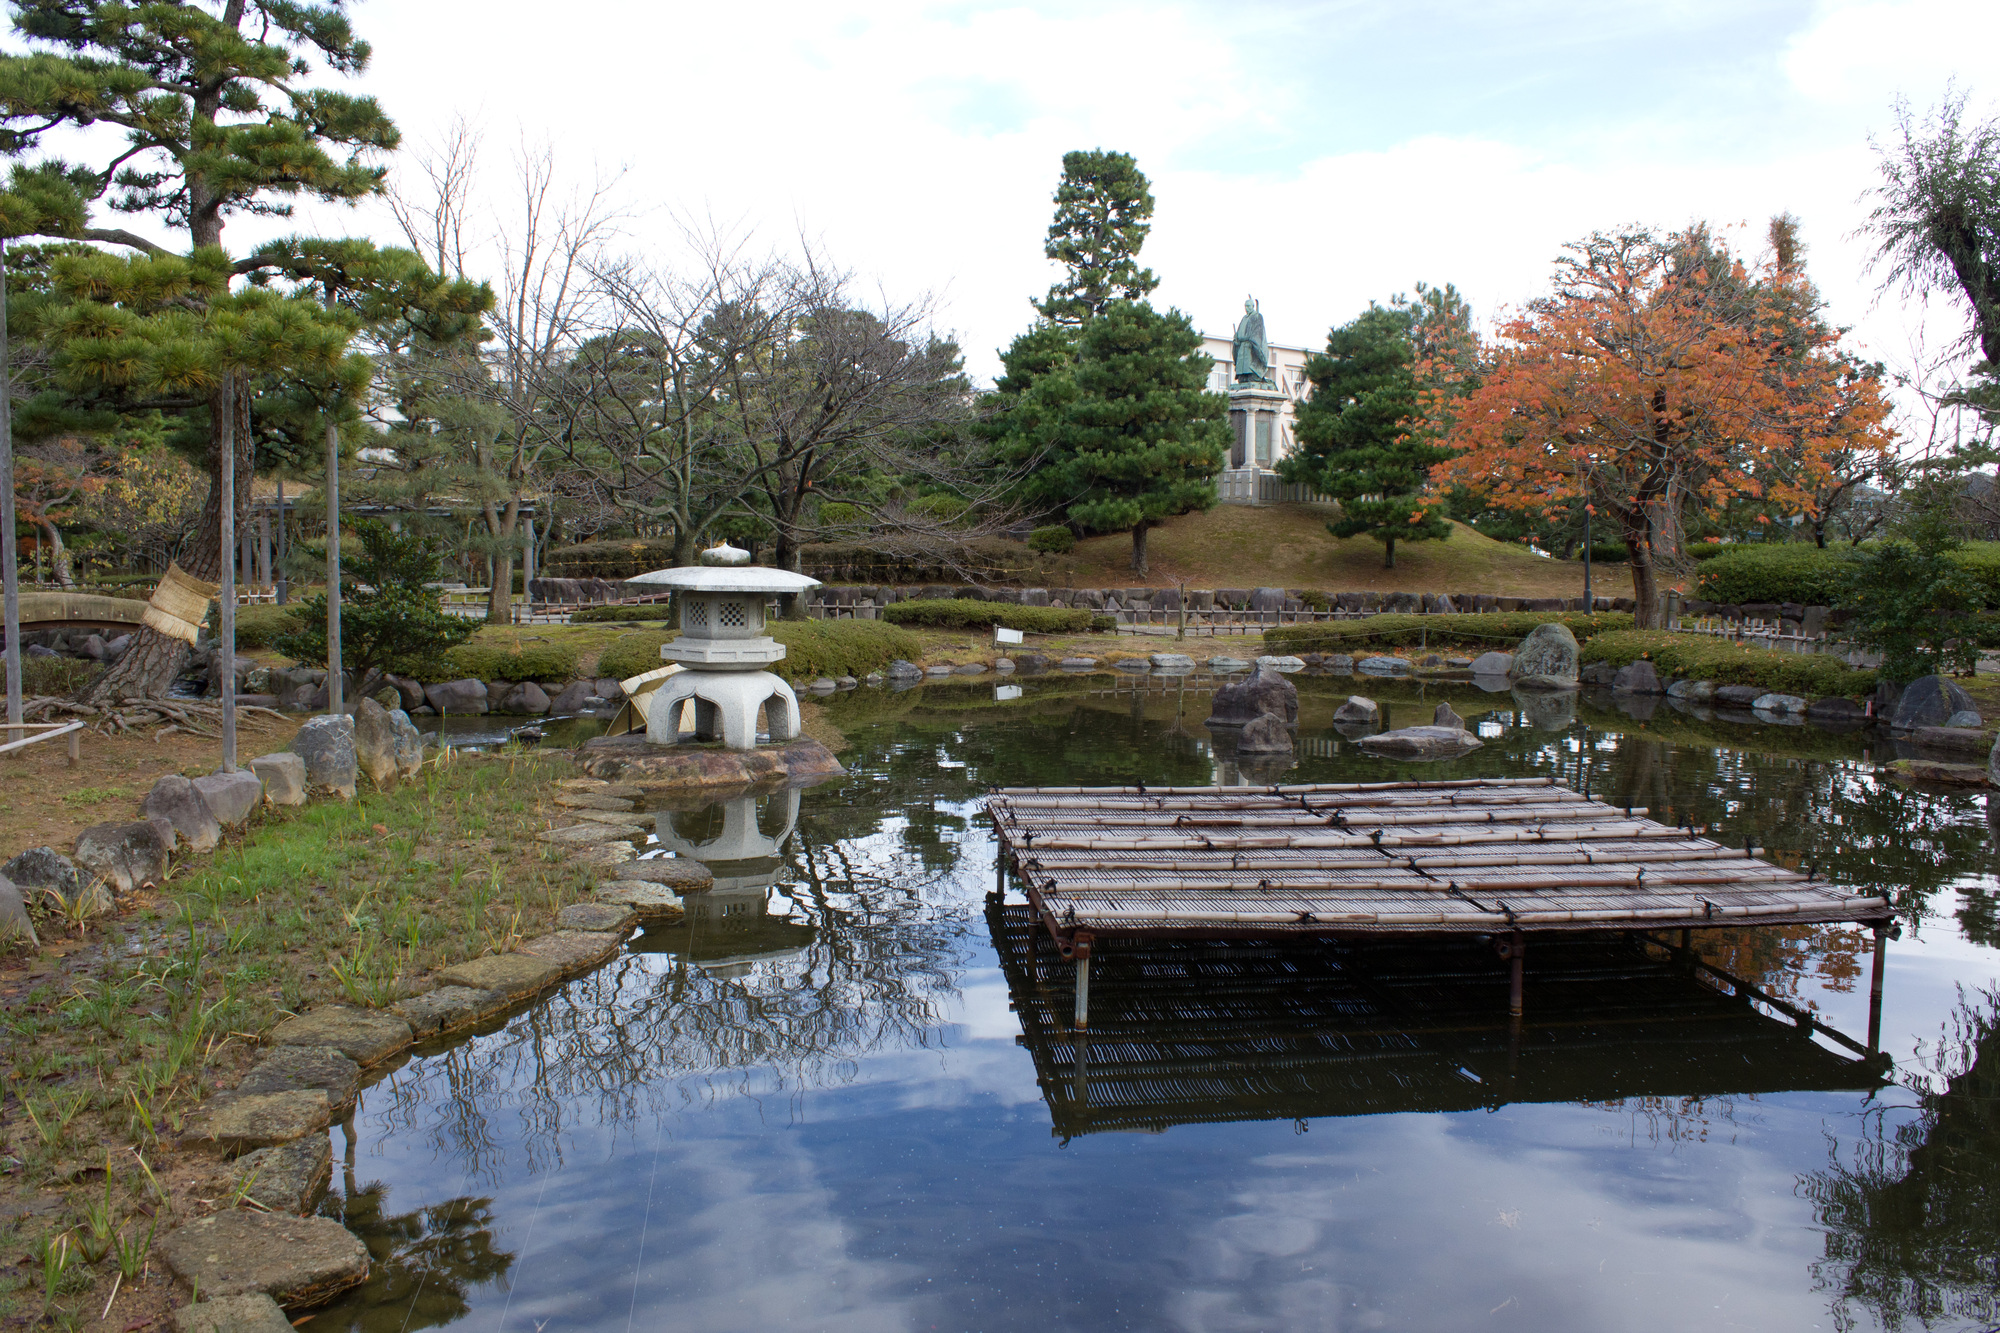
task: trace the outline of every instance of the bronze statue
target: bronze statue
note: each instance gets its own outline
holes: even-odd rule
[[[1233,351],[1236,383],[1253,383],[1272,384],[1270,347],[1267,340],[1264,321],[1255,298],[1246,298],[1244,316],[1235,329]]]

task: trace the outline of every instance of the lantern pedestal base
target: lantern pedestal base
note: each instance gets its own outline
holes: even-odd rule
[[[762,789],[809,784],[844,773],[843,767],[825,746],[809,738],[738,751],[710,745],[681,744],[664,746],[649,743],[641,732],[611,737],[601,737],[585,742],[575,754],[580,769],[589,776],[659,791],[701,790],[705,797],[731,794],[718,789]]]
[[[647,740],[654,745],[671,745],[680,741],[683,704],[692,699],[694,739],[700,742],[719,742],[731,750],[755,750],[759,737],[757,723],[760,708],[766,713],[770,743],[779,744],[799,737],[800,716],[797,698],[788,683],[768,672],[720,672],[689,669],[667,679],[654,693],[647,717]]]

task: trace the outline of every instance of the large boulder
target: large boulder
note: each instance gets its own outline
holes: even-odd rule
[[[304,760],[309,788],[331,790],[348,799],[354,796],[358,777],[358,764],[354,735],[354,719],[347,714],[309,718],[295,736],[289,748]]]
[[[1237,736],[1236,747],[1237,754],[1274,754],[1290,752],[1293,748],[1291,729],[1280,716],[1267,713],[1244,725]]]
[[[1635,661],[1616,671],[1611,683],[1614,692],[1628,694],[1656,695],[1664,692],[1654,667],[1650,660]]]
[[[138,888],[156,885],[164,881],[178,840],[173,825],[165,819],[93,825],[79,834],[74,852],[75,863],[94,880],[107,881],[118,893],[128,893]]]
[[[1954,683],[1938,675],[1927,675],[1910,682],[1898,696],[1888,718],[1891,727],[1902,730],[1945,725],[1954,713],[1961,711],[1976,711],[1976,704],[1966,692]]]
[[[147,820],[164,819],[172,825],[178,837],[196,852],[208,852],[220,843],[221,826],[214,813],[189,778],[169,774],[157,780],[142,802],[141,813]]]
[[[493,711],[502,713],[535,716],[544,715],[550,711],[550,701],[548,695],[535,682],[520,682],[511,687],[500,698]]]
[[[1511,654],[1497,651],[1488,651],[1475,658],[1471,664],[1471,670],[1476,675],[1506,676],[1511,669],[1513,659]]]
[[[1514,652],[1509,672],[1516,685],[1528,688],[1567,688],[1577,685],[1579,674],[1579,648],[1572,632],[1560,622],[1549,622],[1538,626],[1528,634]]]
[[[401,775],[396,754],[396,731],[389,711],[374,700],[363,698],[356,706],[352,731],[352,748],[358,772],[366,777],[379,789],[392,788]]]
[[[572,715],[583,711],[588,701],[600,700],[595,691],[595,682],[588,680],[572,681],[549,701],[548,713],[560,716]]]
[[[1483,741],[1460,728],[1433,725],[1404,728],[1360,738],[1356,743],[1366,752],[1377,756],[1417,760],[1433,760],[1455,758],[1483,746]]]
[[[1275,715],[1288,725],[1297,723],[1298,699],[1296,686],[1276,670],[1261,667],[1246,679],[1217,687],[1212,699],[1211,715],[1206,726],[1244,726],[1266,714]]]
[[[470,678],[427,685],[425,693],[429,705],[441,714],[483,714],[489,711],[488,690],[483,682]]]
[[[40,891],[54,891],[65,901],[73,901],[86,885],[87,878],[71,860],[49,846],[29,848],[0,867],[0,875],[31,896]]]
[[[306,800],[306,771],[303,758],[288,751],[259,756],[250,761],[248,767],[261,783],[263,799],[270,804],[292,806],[304,804]]]
[[[395,733],[395,757],[400,777],[413,779],[421,770],[424,759],[424,741],[413,720],[405,710],[390,710],[389,717]]]
[[[0,872],[0,939],[23,938],[32,946],[38,947],[39,943],[21,888],[4,874]]]
[[[226,828],[241,826],[259,803],[263,794],[262,782],[254,772],[245,769],[227,773],[219,773],[193,779],[192,785],[219,824]]]

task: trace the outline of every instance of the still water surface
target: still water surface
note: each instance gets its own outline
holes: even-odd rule
[[[1304,678],[1297,766],[1245,773],[1209,739],[1204,684],[1092,678],[958,685],[837,696],[826,707],[851,734],[847,776],[800,793],[663,817],[662,842],[715,863],[719,888],[676,926],[643,931],[614,962],[480,1034],[416,1055],[367,1090],[326,1207],[369,1239],[376,1275],[311,1325],[385,1333],[449,1324],[485,1333],[618,1329],[1631,1329],[1992,1328],[2000,1317],[2000,895],[1984,797],[1914,792],[1875,777],[1881,742],[1802,728],[1737,724],[1370,681],[1397,726],[1420,722],[1447,696],[1486,744],[1451,764],[1402,765],[1362,755],[1330,722],[1352,681]],[[1509,1036],[1500,962],[1481,948],[1183,946],[1100,953],[1087,1041],[1065,1025],[1069,973],[1049,951],[1032,952],[1018,892],[991,904],[995,858],[979,799],[987,785],[1327,781],[1544,773],[1896,899],[1905,933],[1890,947],[1882,1042],[1895,1067],[1857,1060],[1614,940],[1530,951],[1527,1023]],[[1857,929],[1717,933],[1706,956],[1864,1037],[1871,941]]]

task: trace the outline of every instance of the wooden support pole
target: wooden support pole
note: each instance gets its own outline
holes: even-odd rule
[[[221,470],[220,534],[219,541],[222,580],[218,610],[218,637],[212,660],[220,674],[222,760],[221,772],[228,774],[236,772],[237,736],[235,656],[236,642],[237,553],[239,535],[235,524],[236,502],[234,376],[226,373],[222,377],[219,443]]]
[[[1079,1030],[1088,1029],[1088,1008],[1090,961],[1090,953],[1085,949],[1079,949],[1075,961],[1075,993],[1074,1026]]]
[[[1511,935],[1509,944],[1510,984],[1509,1013],[1511,1017],[1520,1017],[1524,1011],[1524,968],[1525,938],[1523,932],[1516,930]]]
[[[1679,930],[1679,948],[1684,952],[1690,949],[1691,945],[1691,928],[1684,927]]]
[[[1874,946],[1870,992],[1867,1045],[1870,1052],[1880,1051],[1882,1000],[1883,996],[1888,928],[1887,924],[1878,922],[1874,927]]]

